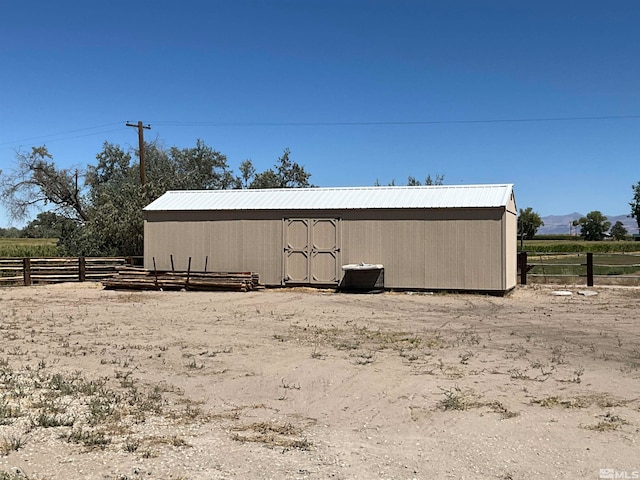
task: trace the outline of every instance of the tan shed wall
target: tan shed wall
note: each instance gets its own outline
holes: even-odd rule
[[[145,212],[145,268],[153,268],[153,256],[158,269],[171,269],[170,255],[173,255],[175,269],[187,270],[188,256],[192,256],[191,270],[203,270],[207,255],[209,271],[257,271],[263,283],[270,285],[283,285],[283,218],[340,218],[340,263],[379,263],[385,266],[384,288],[408,288],[497,291],[505,291],[515,285],[516,239],[515,218],[503,208],[488,209],[466,209],[333,211],[284,212],[280,211],[224,212]]]
[[[379,263],[385,266],[385,288],[413,288],[479,290],[503,290],[502,273],[502,234],[501,215],[499,211],[420,211],[399,219],[397,215],[383,215],[376,219],[355,219],[343,221],[343,263]]]
[[[506,261],[505,276],[505,281],[504,290],[506,291],[515,288],[517,281],[517,210],[513,193],[507,206],[504,218],[505,230],[504,235],[505,263]]]
[[[170,270],[172,254],[175,270],[187,270],[189,258],[191,256],[191,270],[196,271],[203,271],[207,262],[207,271],[251,271],[260,273],[262,283],[279,284],[282,276],[281,250],[282,234],[282,221],[257,220],[185,221],[145,221],[145,241],[144,262],[145,268],[152,269],[154,259],[159,270]]]

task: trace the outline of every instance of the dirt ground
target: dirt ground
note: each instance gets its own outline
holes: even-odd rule
[[[632,478],[640,472],[640,289],[625,287],[589,289],[598,295],[578,295],[579,287],[566,287],[573,295],[552,295],[559,287],[527,286],[505,297],[459,294],[392,293],[359,295],[302,289],[235,293],[107,291],[90,283],[0,289],[0,479],[372,479],[565,479]]]

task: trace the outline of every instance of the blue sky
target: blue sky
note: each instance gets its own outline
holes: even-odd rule
[[[125,126],[126,121],[152,124],[145,138],[162,140],[166,146],[190,147],[199,138],[226,155],[232,169],[250,157],[259,171],[271,167],[287,146],[295,160],[312,173],[311,181],[318,186],[372,185],[376,182],[404,184],[409,174],[421,180],[429,174],[444,174],[446,184],[514,183],[519,208],[532,207],[542,215],[598,210],[611,215],[628,213],[634,185],[640,178],[640,4],[637,0],[587,1],[414,1],[404,0],[138,1],[0,0],[0,170],[9,171],[17,150],[45,144],[60,167],[92,164],[104,141],[137,147],[136,130]],[[0,208],[0,227],[10,223]]]

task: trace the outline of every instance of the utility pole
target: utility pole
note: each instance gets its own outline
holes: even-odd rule
[[[145,173],[144,150],[144,129],[151,129],[150,125],[143,125],[143,121],[138,121],[137,124],[134,124],[127,122],[126,125],[127,126],[136,128],[138,132],[139,144],[140,175],[140,180],[143,188],[145,184]]]

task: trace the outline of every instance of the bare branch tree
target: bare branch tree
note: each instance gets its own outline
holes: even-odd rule
[[[40,209],[52,203],[55,209],[69,217],[84,221],[88,219],[86,212],[85,201],[79,182],[79,170],[63,169],[57,169],[52,160],[52,156],[45,146],[33,147],[29,153],[17,152],[15,169],[0,178],[0,200],[7,208],[11,217],[15,219],[26,219],[32,209]]]

